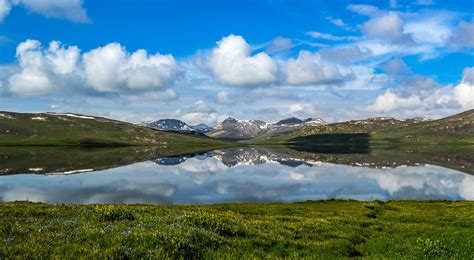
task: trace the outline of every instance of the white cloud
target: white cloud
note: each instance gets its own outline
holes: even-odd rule
[[[40,42],[35,40],[27,40],[17,45],[16,55],[21,69],[20,72],[10,77],[9,82],[9,90],[14,93],[20,95],[33,95],[44,94],[54,89],[56,84],[57,78],[71,73],[76,69],[76,65],[79,57],[79,49],[75,46],[66,47],[62,46],[60,42],[53,41],[47,50],[43,49]]]
[[[179,116],[181,120],[191,125],[196,125],[200,123],[203,123],[207,125],[211,126],[215,125],[220,122],[227,118],[227,115],[222,115],[215,112],[209,113],[196,112],[192,112]]]
[[[405,98],[399,96],[392,92],[389,88],[385,93],[377,97],[372,105],[369,109],[376,112],[390,112],[399,109],[409,109],[418,107],[422,104],[422,100],[417,96],[413,95]]]
[[[17,45],[17,57],[19,65],[19,72],[13,74],[8,81],[8,89],[13,93],[21,95],[41,95],[56,90],[75,90],[84,92],[91,89],[101,92],[115,93],[126,92],[144,92],[158,89],[169,88],[182,73],[182,71],[175,60],[171,55],[162,55],[158,53],[150,55],[143,49],[130,54],[119,43],[113,43],[92,50],[81,56],[78,46],[66,46],[57,41],[52,41],[47,49],[43,48],[40,42],[35,40],[28,40]],[[167,93],[165,99],[176,97],[176,93],[172,94]]]
[[[346,26],[345,22],[342,19],[338,18],[337,19],[329,18],[328,20],[333,24],[337,26],[342,27]]]
[[[113,92],[119,89],[134,90],[143,90],[170,86],[173,80],[181,74],[181,70],[172,55],[162,55],[158,53],[150,55],[144,50],[138,50],[130,55],[124,47],[117,43],[112,43],[105,46],[90,51],[84,54],[83,57],[86,79],[90,86],[99,91],[106,92]]]
[[[470,109],[474,108],[474,67],[469,67],[471,68],[465,68],[463,73],[463,77],[461,83],[454,88],[454,94],[457,100],[463,107],[463,108]]]
[[[301,51],[296,59],[291,58],[287,62],[285,70],[286,79],[286,83],[290,85],[301,85],[334,84],[339,83],[351,77],[351,73],[341,72],[341,69],[337,66],[331,63],[322,60],[321,56],[307,51]]]
[[[403,20],[394,12],[390,12],[384,15],[375,17],[361,25],[361,31],[366,35],[371,38],[383,40],[391,42],[398,42],[404,40],[406,37],[403,32],[404,24]]]
[[[202,100],[199,100],[195,102],[192,108],[193,111],[201,113],[209,113],[214,111],[214,109],[210,107],[207,103]]]
[[[348,6],[347,9],[351,11],[359,14],[373,17],[374,16],[378,16],[382,14],[383,12],[379,9],[376,7],[371,5],[357,4],[352,4]]]
[[[90,22],[89,16],[88,18],[86,11],[83,7],[83,0],[17,0],[19,4],[23,6],[28,10],[32,12],[37,13],[50,18],[64,18],[73,21],[73,22],[84,23]]]
[[[90,18],[88,16],[86,11],[83,6],[83,0],[0,0],[0,22],[2,22],[6,16],[8,16],[12,6],[21,6],[33,13],[39,14],[49,18],[62,18],[70,20],[74,22],[81,23],[86,23],[90,22]]]
[[[459,186],[459,195],[465,199],[468,200],[474,200],[474,177],[470,175],[466,175],[463,180]]]
[[[277,63],[269,56],[265,53],[262,52],[255,55],[251,55],[251,46],[240,36],[230,35],[223,38],[218,42],[218,46],[214,48],[208,62],[208,65],[219,81],[227,85],[240,86],[254,86],[271,84],[277,81],[277,74],[278,70]]]
[[[443,14],[435,14],[437,13],[427,16],[423,15],[421,19],[410,21],[405,24],[403,31],[406,34],[410,34],[412,39],[418,44],[430,44],[441,45],[445,44],[447,40],[451,37],[452,29],[451,25],[449,23],[450,16]]]
[[[83,55],[83,59],[86,79],[91,86],[100,91],[113,91],[120,83],[119,77],[121,68],[126,62],[127,54],[121,45],[117,43],[111,43],[105,46],[95,49],[88,52]]]
[[[172,89],[165,89],[163,90],[154,90],[141,93],[137,94],[129,94],[124,96],[127,101],[131,103],[136,103],[138,104],[146,102],[167,101],[169,101],[177,99],[178,97],[177,93]]]
[[[337,36],[330,34],[312,31],[307,33],[307,35],[317,39],[322,39],[334,41],[353,40],[357,40],[358,38],[359,37],[349,36]]]
[[[53,83],[49,79],[47,75],[40,71],[31,70],[27,69],[22,71],[22,72],[11,77],[9,81],[10,87],[10,91],[16,94],[25,96],[30,95],[36,95],[45,94],[51,91],[54,87]]]
[[[450,85],[442,86],[435,82],[432,78],[417,76],[402,79],[400,85],[396,88],[388,89],[383,94],[378,96],[372,104],[368,106],[365,110],[372,113],[391,115],[395,114],[408,117],[421,116],[436,118],[474,108],[474,67],[465,68],[461,82],[455,86]]]
[[[52,66],[53,72],[60,74],[66,74],[73,73],[77,68],[77,63],[79,59],[80,55],[80,49],[76,46],[70,46],[66,48],[60,44],[62,43],[58,41],[52,41],[49,46],[46,56]]]
[[[7,17],[10,12],[11,8],[11,5],[9,1],[7,0],[0,0],[0,23],[4,21],[5,17]]]
[[[326,16],[326,21],[327,19],[330,23],[343,29],[346,30],[352,31],[353,29],[352,27],[344,22],[345,21],[339,18],[327,17]]]

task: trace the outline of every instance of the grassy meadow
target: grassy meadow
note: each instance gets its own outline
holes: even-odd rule
[[[371,258],[444,258],[473,259],[474,252],[474,202],[426,201],[422,202],[406,201],[379,202],[337,201],[332,200],[283,204],[277,203],[208,205],[204,206],[156,206],[134,205],[54,205],[26,202],[0,203],[0,258],[64,258],[148,258],[152,257],[163,258],[303,258],[340,259],[352,257]]]

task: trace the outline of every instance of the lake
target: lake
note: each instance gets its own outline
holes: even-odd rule
[[[474,200],[474,160],[472,148],[421,147],[405,149],[390,149],[366,150],[312,147],[256,147],[248,146],[179,155],[167,154],[166,150],[150,147],[112,148],[107,149],[18,147],[0,148],[0,198],[4,201],[29,200],[34,202],[91,204],[96,203],[190,204],[201,204],[243,202],[285,202],[327,199],[382,200]]]

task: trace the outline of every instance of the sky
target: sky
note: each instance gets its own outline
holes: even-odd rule
[[[289,117],[320,118],[332,122],[378,116],[439,118],[474,108],[474,2],[470,0],[446,1],[436,0],[340,1],[226,0],[140,0],[0,0],[0,110],[22,112],[70,112],[107,117],[135,123],[166,118],[180,119],[190,124],[204,123],[212,126],[230,116],[240,119],[258,119],[270,122]]]

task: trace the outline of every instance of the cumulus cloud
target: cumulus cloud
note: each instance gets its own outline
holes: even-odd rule
[[[339,67],[331,63],[324,61],[319,54],[315,54],[307,51],[301,51],[296,59],[292,58],[288,60],[285,69],[286,79],[286,83],[290,85],[300,85],[323,84],[337,84],[351,77],[353,75],[347,72],[343,72]]]
[[[242,36],[230,35],[219,40],[217,47],[213,49],[208,62],[208,65],[219,81],[225,84],[235,86],[255,86],[269,84],[276,82],[278,69],[277,64],[272,58],[265,53],[262,52],[254,55],[251,54],[251,47]]]
[[[470,109],[474,108],[474,67],[469,67],[471,68],[465,68],[463,73],[463,77],[459,85],[457,85],[454,89],[454,94],[459,103],[466,109]]]
[[[405,98],[399,96],[392,92],[389,88],[385,93],[377,97],[374,102],[370,108],[372,111],[379,112],[390,112],[399,109],[409,109],[418,107],[422,104],[422,100],[417,96],[413,95]]]
[[[144,50],[138,50],[131,54],[126,51],[124,47],[117,43],[112,43],[92,50],[81,55],[80,50],[77,46],[66,46],[57,41],[52,41],[47,49],[43,47],[39,41],[33,40],[28,40],[18,44],[16,54],[20,69],[10,77],[7,84],[10,92],[21,95],[38,95],[45,94],[54,90],[76,90],[84,92],[90,90],[107,93],[136,92],[144,92],[171,87],[175,81],[183,72],[172,55],[149,54]],[[176,97],[176,93],[161,91],[168,99]]]
[[[462,79],[458,85],[454,86],[451,85],[443,86],[434,81],[432,78],[420,76],[409,77],[401,80],[400,87],[387,89],[383,94],[379,95],[371,105],[367,107],[367,111],[383,114],[397,113],[398,115],[402,115],[415,116],[413,115],[438,117],[474,108],[474,66],[464,70]]]
[[[214,112],[209,113],[197,112],[190,112],[192,113],[187,113],[180,116],[179,117],[180,119],[189,124],[194,125],[201,123],[211,126],[215,125],[220,122],[227,118],[227,115],[222,115],[218,113]]]
[[[39,14],[49,18],[62,18],[70,20],[74,22],[81,23],[86,23],[90,22],[90,18],[88,16],[86,11],[83,6],[83,0],[0,0],[0,23],[8,15],[12,6],[21,6],[33,13]]]
[[[207,103],[202,100],[199,100],[195,102],[192,108],[192,110],[200,113],[209,113],[214,111],[214,109],[210,107]]]
[[[368,36],[368,37],[387,41],[392,42],[399,42],[407,38],[406,37],[403,32],[404,27],[404,23],[402,19],[394,12],[389,12],[387,14],[375,17],[362,24],[360,28],[363,33]]]
[[[172,81],[182,73],[176,61],[172,55],[162,55],[158,53],[150,55],[144,50],[138,50],[131,54],[127,53],[124,47],[117,43],[112,43],[87,52],[83,56],[86,79],[90,86],[99,91],[106,92],[112,92],[121,88],[131,90],[141,90],[161,87],[170,85]]]
[[[16,56],[19,62],[20,72],[11,76],[8,83],[9,89],[12,92],[19,95],[33,95],[44,94],[54,89],[57,85],[58,81],[75,71],[79,56],[79,49],[75,46],[64,47],[60,42],[55,41],[51,42],[48,49],[44,49],[39,41],[33,40],[26,40],[18,45],[16,51]]]

